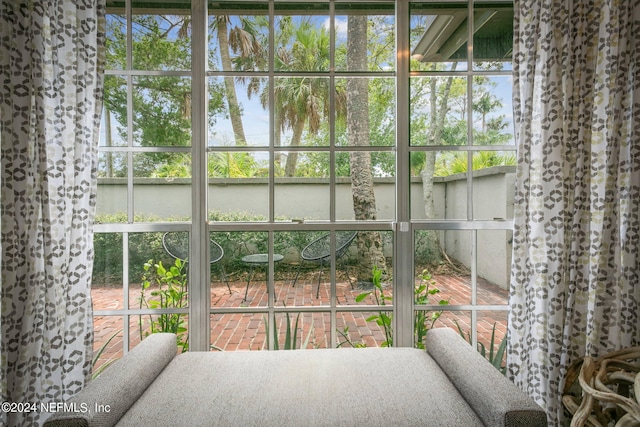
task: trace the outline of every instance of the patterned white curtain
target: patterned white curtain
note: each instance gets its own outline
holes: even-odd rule
[[[514,102],[518,156],[513,259],[510,304],[508,368],[511,378],[545,408],[551,425],[559,425],[563,416],[561,395],[568,364],[585,355],[596,356],[615,349],[640,344],[640,2],[636,0],[515,0],[514,66]]]
[[[102,99],[102,74],[104,50],[104,1],[86,0],[1,0],[0,25],[1,218],[2,258],[1,273],[1,392],[3,401],[37,403],[62,402],[78,392],[90,375],[92,348],[92,309],[90,291],[93,253],[92,230],[96,199],[97,147]],[[19,426],[40,424],[47,416],[36,412],[17,413],[0,412],[0,425]]]

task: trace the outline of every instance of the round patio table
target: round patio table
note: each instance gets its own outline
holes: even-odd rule
[[[250,266],[250,270],[243,301],[246,301],[249,287],[250,281],[252,277],[254,268],[258,266],[266,266],[269,261],[269,255],[265,253],[260,253],[243,256],[241,259],[242,262]],[[274,264],[279,262],[283,260],[284,256],[280,254],[273,254],[273,258]]]

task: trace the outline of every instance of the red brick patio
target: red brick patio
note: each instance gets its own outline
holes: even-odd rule
[[[266,348],[266,314],[260,313],[211,314],[211,339],[212,349],[228,351],[247,350],[260,350]],[[245,279],[230,281],[231,295],[225,283],[214,282],[211,289],[211,308],[227,307],[267,309],[267,294],[263,275],[253,278],[249,288],[247,302],[243,301],[246,283]],[[276,276],[275,291],[276,307],[311,306],[329,306],[329,283],[323,283],[320,288],[320,297],[316,298],[317,278],[311,276],[306,280],[301,280],[293,287],[290,280],[281,280]],[[383,329],[374,322],[365,320],[378,311],[374,305],[370,311],[338,311],[336,317],[336,329],[342,331],[348,326],[350,342],[362,343],[368,346],[379,346],[385,339]],[[94,348],[97,352],[110,337],[117,333],[105,350],[96,365],[121,357],[123,348],[122,333],[124,319],[122,315],[109,316],[95,316],[94,321]],[[330,316],[328,312],[316,313],[302,312],[298,320],[298,347],[305,343],[307,348],[317,348],[330,347],[331,333]],[[471,305],[471,290],[469,277],[434,275],[435,287],[441,291],[428,302],[435,305],[440,299],[448,300],[450,305]],[[496,342],[500,342],[506,332],[507,313],[503,311],[480,311],[478,315],[478,341],[488,345],[494,324],[496,324]],[[94,310],[122,310],[124,297],[122,288],[99,287],[92,290]],[[479,278],[477,285],[477,305],[489,304],[494,305],[507,304],[508,292]],[[360,303],[354,299],[364,290],[353,289],[346,280],[336,286],[337,306],[354,305],[363,306],[375,304],[371,296]],[[457,311],[445,311],[435,325],[456,327],[456,323],[467,333],[471,328],[471,312]],[[130,349],[140,341],[139,315],[132,315],[129,320]],[[131,286],[129,298],[130,309],[139,308],[140,287]],[[286,316],[282,313],[276,313],[277,330],[280,334],[280,347],[284,339],[284,332],[286,328]],[[337,343],[348,346],[343,337],[337,333]],[[298,317],[298,313],[291,313],[290,318],[292,326]],[[148,323],[147,316],[143,316],[143,330]]]

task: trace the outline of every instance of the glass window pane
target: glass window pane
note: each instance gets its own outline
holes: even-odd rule
[[[129,233],[128,241],[129,256],[128,260],[129,278],[129,308],[133,309],[148,308],[162,308],[150,306],[146,308],[146,303],[141,299],[146,299],[147,303],[158,298],[150,294],[154,291],[158,290],[161,284],[165,290],[168,284],[159,273],[163,270],[159,268],[161,263],[164,269],[168,270],[172,267],[177,267],[180,271],[176,278],[175,282],[169,282],[180,288],[183,292],[187,292],[187,265],[183,262],[176,263],[176,259],[171,256],[163,246],[163,238],[164,232],[151,232],[147,233]],[[187,301],[180,301],[180,307],[187,307]],[[148,287],[144,288],[145,281]]]
[[[443,276],[437,276],[431,273],[427,268],[417,275],[417,279],[414,286],[414,300],[415,304],[418,308],[414,313],[413,325],[414,329],[414,346],[423,350],[426,346],[426,335],[429,330],[439,325],[440,319],[450,302],[449,296],[445,295],[441,289],[443,280]],[[438,308],[423,309],[419,307],[426,305],[438,305]]]
[[[105,53],[106,57],[105,68],[109,70],[122,70],[127,68],[127,42],[126,44],[127,31],[126,16],[123,14],[112,14],[110,13],[106,15],[106,28]]]
[[[389,220],[395,218],[395,152],[388,152],[353,151],[336,153],[336,167],[335,171],[337,180],[336,191],[336,219],[341,220],[360,220],[364,221],[381,220]]]
[[[329,271],[328,262],[321,257],[323,253],[317,249],[322,248],[321,241],[327,233],[320,231],[287,231],[274,233],[274,249],[276,253],[282,254],[284,258],[281,264],[282,271],[286,271],[286,281],[276,282],[275,305],[280,306],[314,306],[330,304],[330,295],[320,295],[317,284],[320,280],[320,276],[329,277]]]
[[[479,230],[477,233],[477,247],[478,301],[479,304],[507,304],[511,269],[512,239],[512,230]]]
[[[414,237],[414,254],[417,286],[425,285],[434,291],[433,298],[429,298],[428,304],[438,304],[442,301],[447,301],[449,305],[471,304],[472,281],[471,276],[471,231],[441,230],[416,230]]]
[[[393,346],[393,332],[392,321],[393,315],[390,307],[381,310],[372,312],[338,312],[336,315],[337,337],[336,347],[341,348],[384,347],[389,347]]]
[[[270,271],[268,252],[268,233],[264,232],[234,231],[236,232],[214,232],[210,234],[210,239],[220,246],[223,256],[219,261],[211,264],[211,307],[262,307],[268,305],[268,298],[267,287]],[[286,266],[283,262],[284,256],[280,254],[273,257],[273,261],[276,284],[280,281],[286,281]]]
[[[324,231],[306,231],[304,232],[284,232],[276,234],[276,242],[281,249],[275,249],[285,255],[285,261],[290,260],[292,279],[292,286],[281,298],[277,298],[276,304],[289,306],[296,305],[311,306],[331,304],[333,292],[332,287],[331,265],[334,261],[336,266],[335,275],[336,279],[335,294],[339,304],[354,300],[356,293],[355,284],[352,266],[355,253],[355,243],[356,231],[336,231],[333,249],[331,239],[332,233]]]
[[[127,153],[125,152],[104,151],[99,153],[98,173],[99,183],[100,185],[100,180],[110,178],[126,178],[128,174]]]
[[[301,336],[305,338],[300,348],[316,349],[314,348],[331,348],[331,315],[328,313],[303,313],[301,321],[303,330]]]
[[[474,9],[474,39],[473,41],[474,69],[483,70],[510,70],[511,68],[513,41],[513,27],[514,17],[512,4],[497,4],[495,3],[489,6],[478,4]]]
[[[93,248],[94,246],[94,257],[92,279],[92,294],[96,293],[94,300],[94,310],[104,310],[121,309],[123,304],[123,254],[122,233],[94,233]],[[106,298],[101,298],[102,294]]]
[[[134,180],[133,191],[136,222],[179,221],[188,221],[191,217],[191,174],[190,155],[186,153],[135,153],[133,157],[134,169]]]
[[[209,153],[208,166],[208,174],[211,179],[220,178],[227,178],[240,180],[250,178],[268,178],[268,162],[269,154],[265,152],[261,152],[253,151],[249,152],[245,151],[234,151],[230,152],[220,151],[212,151]]]
[[[513,218],[513,190],[515,183],[516,163],[515,152],[490,151],[473,152],[473,215],[474,219],[489,220],[505,220]]]
[[[467,179],[466,172],[468,161],[466,151],[420,151],[411,153],[411,171],[412,175],[411,204],[412,218],[417,219],[468,219],[467,205]]]
[[[473,115],[474,145],[515,145],[514,138],[512,97],[512,84],[510,76],[475,76],[473,82]]]
[[[465,145],[469,143],[467,123],[468,118],[467,97],[467,77],[453,76],[443,77],[411,77],[410,82],[410,141],[413,146],[424,145],[432,146],[451,145]]]
[[[253,77],[249,79],[244,79],[229,77],[211,77],[208,82],[208,109],[209,117],[208,146],[268,146],[270,141],[269,122],[268,80],[264,78]]]
[[[170,15],[134,15],[132,26],[133,52],[132,56],[134,69],[141,70],[191,70],[191,20],[189,15]]]
[[[114,362],[122,357],[123,353],[123,320],[121,316],[94,316],[93,320],[94,332],[93,343],[94,357],[99,357],[93,362],[92,369],[92,377],[94,378],[107,368]]]
[[[329,220],[330,190],[329,184],[328,167],[328,153],[306,152],[288,152],[285,160],[281,160],[284,165],[284,170],[281,166],[276,167],[277,176],[274,193],[275,201],[275,217],[277,221],[306,220]],[[292,164],[296,166],[294,171],[289,168]],[[289,175],[293,171],[293,176]]]
[[[460,282],[452,283],[448,290],[453,297],[450,298],[443,293],[447,300],[453,298],[454,292],[458,292],[457,298],[466,298],[466,296],[471,295],[472,279],[471,273],[473,261],[473,254],[472,249],[474,233],[470,230],[446,230],[440,233],[441,239],[439,243],[444,253],[443,257],[446,264],[442,266],[440,271],[450,273],[452,276],[458,274],[461,279]],[[470,299],[467,303],[471,303]]]
[[[273,349],[278,350],[309,349],[330,347],[330,315],[327,313],[313,313],[286,312],[275,314],[275,324],[274,335],[276,339],[273,344]]]
[[[275,106],[276,146],[298,146],[302,145],[325,146],[329,145],[329,78],[297,77],[282,77],[275,79]]]
[[[478,335],[477,339],[478,343],[478,351],[497,369],[504,374],[506,371],[506,341],[507,327],[508,311],[480,311],[478,315],[477,327]]]
[[[411,53],[411,69],[415,71],[426,71],[461,70],[466,69],[468,29],[468,11],[466,2],[434,3],[411,3],[410,33]]]
[[[339,120],[336,126],[336,146],[395,146],[395,81],[391,78],[359,78],[336,78],[336,113]]]
[[[394,3],[348,3],[343,4],[337,3],[335,22],[334,26],[336,43],[335,54],[335,69],[339,71],[353,71],[368,72],[395,71],[395,30]]]
[[[355,299],[360,293],[377,290],[379,295],[381,289],[387,294],[391,293],[393,272],[393,233],[389,231],[339,231],[337,235],[337,242],[345,241],[348,245],[337,261],[337,267],[345,270]],[[362,304],[380,304],[372,298],[363,299]],[[376,287],[375,270],[379,270],[380,276],[380,288]],[[338,304],[350,304],[351,298],[343,300],[338,300]],[[328,290],[328,284],[321,285],[321,293],[323,286]],[[354,241],[348,243],[352,237]]]
[[[133,141],[135,146],[190,146],[192,141],[191,134],[191,79],[175,76],[135,76],[133,83]]]
[[[328,183],[331,169],[330,160],[330,153],[326,151],[287,151],[282,150],[275,153],[275,171],[276,177],[294,177],[301,178],[296,181],[304,181],[304,178],[313,179],[317,181],[317,179],[326,179]]]
[[[328,3],[275,3],[275,10],[276,15],[274,24],[276,45],[275,54],[275,70],[290,72],[307,72],[330,71],[330,47]],[[300,11],[308,11],[312,14],[304,15],[299,15]]]
[[[338,296],[337,301],[338,305],[360,305],[393,306],[393,234],[389,231],[359,231],[354,242],[350,247],[349,252],[344,256],[345,260],[338,265],[343,264],[348,276],[349,282],[343,284],[343,289],[346,285],[350,285],[350,292],[345,288],[342,293],[343,297]],[[371,251],[366,249],[379,245],[380,251]],[[374,273],[373,260],[377,258],[376,267],[378,271]],[[380,257],[384,259],[384,263]]]
[[[101,119],[99,146],[103,147],[122,146],[128,145],[127,108],[127,82],[126,77],[110,75],[104,76],[104,100],[103,113]]]
[[[268,39],[269,19],[267,15],[268,7],[267,3],[253,3],[241,4],[236,2],[232,4],[218,3],[210,7],[208,43],[209,52],[208,63],[209,69],[215,71],[264,71],[268,69],[268,58],[269,46]]]
[[[261,313],[235,313],[231,314],[212,314],[210,317],[211,339],[211,351],[221,351],[266,350],[266,327],[267,323],[266,315]]]
[[[214,221],[234,222],[265,221],[269,218],[268,164],[269,154],[265,152],[220,152],[209,152],[208,162],[209,184],[209,220]]]
[[[98,171],[96,217],[96,223],[126,222],[128,209],[127,184],[127,153],[111,152],[100,152],[98,155]]]

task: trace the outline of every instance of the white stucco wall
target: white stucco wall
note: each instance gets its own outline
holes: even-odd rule
[[[327,179],[314,179],[284,178],[275,180],[275,215],[280,219],[328,220],[330,200],[329,184]],[[191,186],[189,180],[140,179],[135,181],[133,195],[133,209],[136,214],[159,219],[189,220],[191,208]],[[497,167],[474,172],[472,181],[473,201],[473,220],[513,219],[514,167]],[[219,179],[211,180],[208,193],[209,209],[225,213],[243,212],[268,217],[268,180],[259,178],[251,179]],[[477,233],[478,260],[477,267],[479,276],[506,288],[508,284],[511,259],[511,231],[499,230],[484,230]],[[436,178],[434,184],[437,217],[443,219],[467,220],[468,216],[467,178],[465,173],[442,178]],[[100,179],[99,184],[97,207],[98,214],[113,214],[127,212],[128,203],[126,181],[121,179]],[[442,240],[448,255],[470,266],[472,232],[467,230],[442,231]],[[390,221],[395,219],[395,180],[391,178],[376,179],[375,185],[378,219]],[[350,182],[346,179],[338,179],[336,183],[336,219],[341,220],[354,220]],[[425,219],[421,182],[417,177],[411,183],[411,216],[415,219]]]

